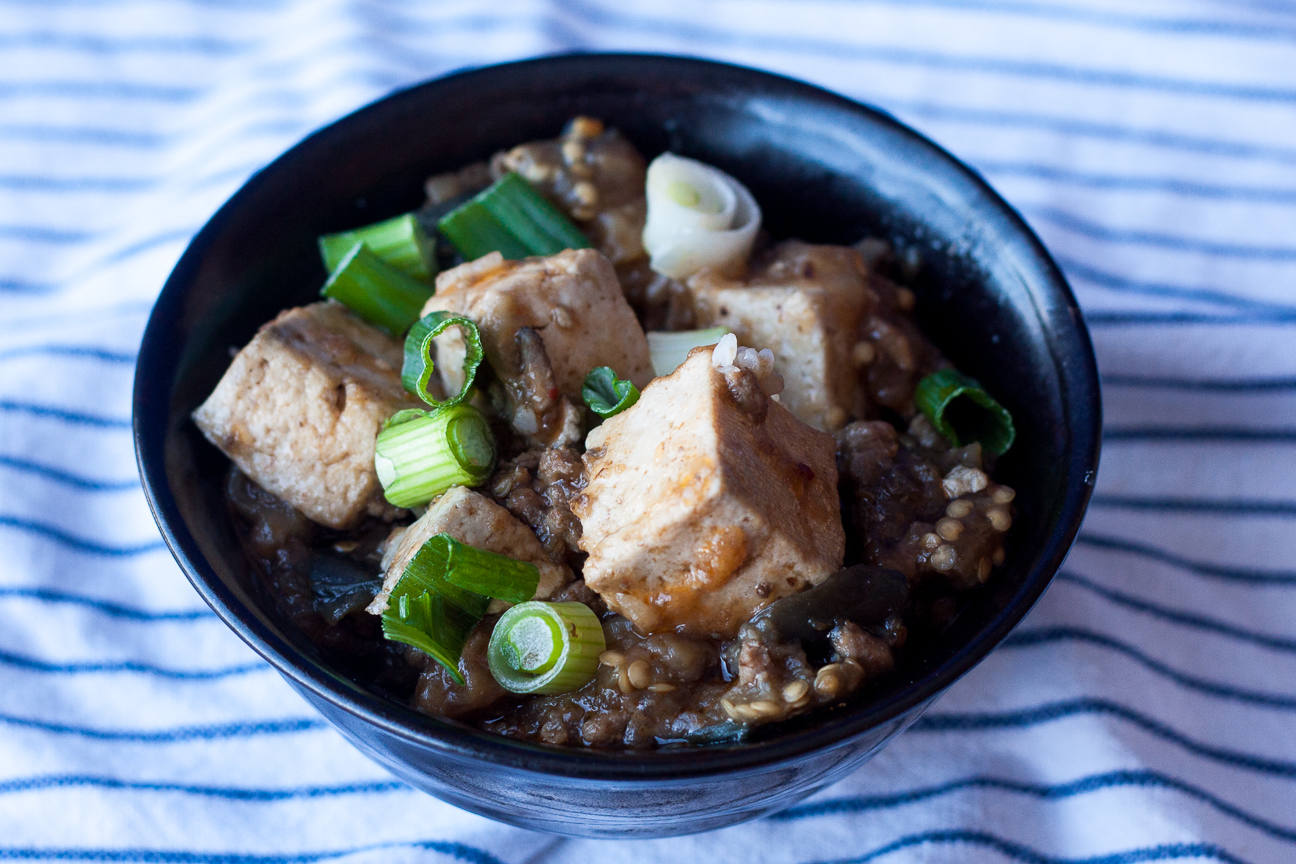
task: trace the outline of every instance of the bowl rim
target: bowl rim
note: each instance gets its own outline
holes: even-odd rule
[[[138,468],[149,508],[167,546],[193,587],[224,623],[296,687],[390,735],[451,760],[469,759],[533,773],[624,783],[673,783],[697,778],[764,771],[813,752],[842,746],[889,721],[912,722],[926,705],[988,655],[1033,606],[1062,564],[1078,531],[1093,488],[1100,448],[1101,407],[1097,368],[1090,337],[1073,293],[1055,262],[1022,217],[974,169],[887,112],[799,79],[751,67],[680,54],[625,52],[550,54],[456,71],[397,89],[310,133],[251,176],[194,236],[162,287],[149,318],[138,353],[133,396],[132,431]],[[699,746],[637,751],[611,751],[550,746],[508,738],[423,714],[372,693],[354,694],[353,684],[273,633],[222,583],[185,524],[167,480],[164,456],[176,359],[167,357],[169,324],[182,305],[189,281],[216,237],[266,177],[291,163],[302,150],[322,145],[370,113],[474,76],[518,72],[538,67],[571,65],[609,71],[633,63],[712,69],[781,88],[780,95],[799,96],[863,117],[929,150],[976,188],[1023,242],[1070,327],[1081,357],[1054,358],[1065,391],[1063,409],[1072,422],[1066,493],[1058,510],[1060,528],[1049,538],[1020,586],[994,618],[948,659],[884,697],[846,712],[828,712],[816,727],[768,740],[728,746]],[[156,398],[157,367],[163,361],[169,374],[165,398]]]

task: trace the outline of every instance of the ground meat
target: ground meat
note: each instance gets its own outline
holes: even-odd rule
[[[914,582],[931,577],[958,591],[986,582],[993,567],[1003,561],[1003,536],[1011,525],[1013,489],[989,481],[979,444],[953,449],[921,421],[910,425],[920,438],[900,434],[885,421],[860,421],[848,425],[837,433],[839,470],[845,517],[857,546],[847,551],[864,562],[897,569]]]
[[[915,324],[911,314],[915,301],[914,293],[882,276],[872,272],[869,283],[877,297],[877,305],[862,318],[858,333],[858,341],[852,353],[852,359],[860,370],[860,379],[871,405],[886,407],[907,419],[913,417],[916,412],[912,397],[918,382],[927,375],[949,364]]]
[[[529,450],[500,466],[486,485],[486,489],[497,501],[534,530],[546,552],[555,563],[567,563],[578,574],[585,556],[578,546],[581,535],[581,524],[570,508],[570,501],[584,486],[583,467],[579,453],[572,448],[562,447]]]
[[[459,671],[466,682],[462,685],[456,684],[441,665],[416,649],[408,649],[407,658],[412,665],[423,670],[410,705],[431,716],[457,718],[486,708],[509,694],[497,682],[490,672],[487,660],[487,649],[496,618],[490,615],[475,627],[466,641],[458,666]]]

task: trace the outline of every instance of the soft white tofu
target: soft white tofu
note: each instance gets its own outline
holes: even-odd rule
[[[573,500],[573,510],[582,522],[581,548],[589,554],[583,572],[586,583],[643,632],[670,631],[728,638],[762,605],[820,582],[842,566],[844,547],[833,437],[809,427],[760,390],[752,373],[740,369],[723,374],[712,365],[712,348],[696,348],[673,374],[652,381],[632,408],[604,422],[587,436],[587,487]]]
[[[803,421],[819,430],[832,431],[843,426],[855,408],[858,379],[851,355],[862,314],[877,300],[868,286],[868,272],[858,252],[848,247],[811,245],[797,240],[780,244],[742,279],[731,279],[713,271],[703,271],[690,279],[685,288],[700,327],[727,325],[742,344],[759,349],[769,348],[775,355],[775,368],[784,378],[786,387],[780,397],[782,404]]]
[[[547,599],[559,588],[572,581],[573,576],[568,566],[555,564],[549,559],[534,532],[505,509],[484,496],[465,487],[453,487],[435,501],[426,513],[403,531],[396,542],[395,553],[385,557],[384,586],[366,610],[378,616],[387,609],[391,592],[409,562],[428,539],[442,532],[468,545],[537,565],[540,572],[540,581],[533,599]]]
[[[585,377],[593,367],[609,366],[621,377],[643,388],[653,376],[646,336],[624,296],[610,261],[594,249],[567,250],[552,256],[507,262],[497,252],[438,275],[436,293],[425,306],[422,315],[442,309],[465,315],[479,326],[486,355],[494,371],[505,380],[521,374],[521,359],[515,337],[519,329],[530,326],[539,333],[560,391],[577,405],[581,404],[581,390]],[[457,392],[462,382],[463,343],[458,330],[453,328],[437,338],[437,367],[448,392]]]
[[[285,311],[260,329],[253,339],[239,352],[209,398],[192,415],[201,432],[257,484],[301,510],[311,520],[336,529],[351,526],[367,513],[376,515],[388,511],[374,467],[374,441],[384,422],[396,411],[417,405],[401,386],[402,346],[334,301],[327,301]]]

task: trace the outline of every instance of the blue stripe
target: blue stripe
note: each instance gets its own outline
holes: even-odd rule
[[[1053,257],[1071,279],[1078,279],[1092,283],[1108,290],[1139,295],[1201,301],[1284,315],[1296,312],[1296,306],[1253,299],[1213,288],[1206,288],[1129,278],[1108,272],[1062,254],[1054,253]]]
[[[40,97],[82,99],[97,98],[138,101],[153,101],[173,104],[187,102],[201,95],[203,91],[198,88],[172,86],[139,82],[54,80],[50,81],[20,81],[0,82],[0,98],[19,98]]]
[[[99,555],[115,557],[130,557],[165,550],[166,546],[161,540],[118,546],[106,544],[73,535],[55,526],[11,516],[0,515],[0,526],[11,528],[47,539],[74,550]]]
[[[1289,325],[1296,324],[1296,312],[1254,312],[1223,315],[1204,313],[1170,312],[1124,312],[1086,311],[1083,317],[1089,326],[1113,327],[1128,326],[1194,326],[1198,325],[1221,326]]]
[[[0,225],[0,239],[13,239],[36,242],[69,244],[74,243],[81,243],[94,236],[91,232],[79,231],[71,231],[42,226]],[[0,186],[6,178],[0,177]]]
[[[970,158],[970,162],[983,173],[996,175],[996,180],[1012,177],[1023,177],[1098,189],[1124,191],[1153,191],[1187,197],[1283,204],[1296,204],[1296,189],[1206,183],[1163,177],[1116,175],[1065,169],[1037,163],[1026,163],[1014,161]]]
[[[1227,99],[1285,103],[1296,101],[1296,89],[1197,80],[1073,66],[1065,64],[985,56],[955,55],[897,47],[803,37],[741,33],[732,28],[679,22],[607,9],[583,0],[570,0],[562,6],[577,21],[630,29],[638,37],[651,33],[698,42],[713,52],[719,46],[733,46],[818,57],[831,56],[857,61],[870,61],[896,65],[957,70],[1116,88],[1178,93]],[[466,19],[428,22],[427,27],[466,29],[473,23]],[[536,25],[551,27],[563,23],[548,15],[537,22],[515,21],[532,32]],[[490,19],[482,19],[486,29],[499,29],[499,25]],[[588,48],[585,44],[564,46],[569,49]],[[421,22],[407,20],[414,28]]]
[[[150,132],[94,127],[76,127],[21,124],[0,124],[0,139],[18,140],[146,148],[153,149],[168,143],[169,137]]]
[[[1044,206],[1022,206],[1021,209],[1033,219],[1040,219],[1084,236],[1105,241],[1195,253],[1217,257],[1238,258],[1269,261],[1296,261],[1296,247],[1253,244],[1216,242],[1204,239],[1144,230],[1114,228],[1097,223],[1056,208]]]
[[[1088,578],[1065,570],[1057,575],[1056,580],[1081,587],[1115,604],[1183,626],[1216,634],[1251,643],[1271,650],[1296,653],[1296,639],[1275,636],[1246,629],[1215,619],[1163,606],[1104,586]]]
[[[83,425],[100,428],[129,429],[132,422],[126,418],[118,418],[72,411],[45,405],[7,400],[0,400],[0,412],[12,412],[29,414],[35,416],[52,419],[75,425]]]
[[[0,849],[0,859],[17,860],[80,860],[104,862],[145,862],[149,864],[305,864],[384,850],[407,849],[423,849],[471,864],[506,864],[487,851],[457,842],[427,840],[379,843],[339,850],[290,854],[264,854],[175,851],[148,849],[114,849],[13,847]]]
[[[1223,499],[1217,500],[1162,497],[1148,497],[1095,494],[1091,499],[1092,505],[1104,508],[1160,511],[1168,513],[1193,513],[1238,516],[1265,516],[1288,517],[1296,516],[1296,502],[1251,500],[1243,499]]]
[[[0,175],[0,188],[18,191],[61,192],[97,192],[112,193],[137,191],[157,185],[158,181],[153,178],[111,177],[70,177],[23,175]]]
[[[35,329],[54,327],[62,330],[67,328],[68,322],[83,319],[89,319],[99,326],[103,326],[110,316],[139,315],[141,329],[146,314],[153,306],[153,300],[128,300],[104,307],[97,307],[80,304],[75,308],[52,314],[31,315],[5,319],[0,319],[0,332],[9,332],[22,331],[25,336]]]
[[[1102,435],[1105,441],[1191,441],[1214,442],[1289,443],[1296,442],[1296,429],[1270,429],[1215,427],[1147,427],[1125,428],[1104,428]]]
[[[143,674],[178,680],[213,680],[262,672],[272,671],[272,667],[263,662],[206,670],[184,670],[170,669],[131,661],[109,662],[80,662],[54,663],[6,651],[0,650],[0,662],[30,671],[51,674],[113,674],[120,673]]]
[[[0,351],[0,361],[43,355],[65,357],[87,358],[107,363],[122,364],[134,364],[137,356],[132,353],[88,346],[57,344],[41,344]]]
[[[97,740],[126,741],[145,743],[168,743],[239,738],[267,735],[297,734],[329,728],[323,721],[311,718],[303,718],[272,721],[254,721],[204,726],[177,727],[168,729],[142,730],[103,729],[50,722],[0,714],[0,723],[57,734],[69,734]]]
[[[215,614],[206,608],[190,610],[164,611],[153,611],[51,589],[40,588],[0,587],[0,598],[19,598],[51,603],[63,603],[85,607],[109,616],[139,621],[158,622],[216,620]]]
[[[60,469],[30,461],[12,457],[0,456],[0,467],[26,472],[70,486],[91,491],[114,492],[139,489],[141,484],[138,478],[116,481],[94,479],[64,471]]]
[[[861,856],[814,862],[812,864],[865,864],[906,849],[935,845],[972,846],[991,849],[1008,858],[1027,864],[1137,864],[1145,862],[1208,858],[1227,864],[1250,864],[1215,845],[1198,843],[1179,843],[1137,848],[1108,854],[1081,858],[1065,858],[1044,854],[1024,845],[987,832],[964,830],[944,830],[907,835]]]
[[[1104,386],[1122,386],[1178,390],[1220,392],[1261,393],[1265,394],[1292,390],[1296,390],[1296,378],[1275,377],[1271,378],[1237,379],[1208,379],[1150,376],[1131,374],[1104,374],[1101,379]]]
[[[1048,131],[1067,136],[1081,136],[1119,142],[1151,146],[1164,149],[1248,159],[1262,159],[1287,164],[1296,164],[1296,148],[1258,144],[1243,141],[1213,138],[1147,128],[1133,127],[1029,112],[988,109],[920,102],[910,102],[881,96],[877,102],[898,113],[907,113],[942,121]]]
[[[205,786],[177,783],[128,781],[112,777],[84,775],[54,775],[17,779],[0,782],[0,794],[12,794],[51,789],[82,787],[130,791],[175,793],[237,801],[271,802],[289,800],[392,793],[414,791],[406,784],[395,781],[377,781],[329,786],[311,786],[280,788],[242,788]]]
[[[1004,712],[956,712],[930,713],[919,718],[909,729],[921,733],[977,732],[1021,729],[1079,716],[1092,715],[1115,717],[1139,728],[1155,737],[1173,744],[1195,755],[1240,769],[1289,778],[1296,778],[1296,764],[1231,750],[1199,742],[1152,718],[1108,700],[1083,697],[1050,703],[1036,707]]]
[[[95,262],[82,268],[82,272],[94,272],[107,265],[117,263],[153,249],[171,243],[187,242],[197,232],[197,228],[180,228],[167,231],[135,242],[100,258]],[[0,277],[0,290],[26,293],[47,292],[82,277],[75,275],[63,279],[48,281],[38,281],[21,279],[16,277]]]
[[[212,55],[229,55],[245,50],[254,43],[232,41],[200,36],[106,36],[82,33],[65,33],[54,31],[20,33],[0,33],[0,49],[51,48],[101,54],[140,53],[158,53]]]
[[[1051,802],[1104,790],[1127,787],[1170,789],[1204,803],[1229,816],[1276,838],[1296,842],[1296,830],[1253,815],[1199,787],[1170,776],[1147,770],[1119,770],[1082,777],[1075,780],[1054,785],[1033,784],[992,777],[976,776],[935,786],[925,787],[891,794],[830,799],[796,806],[767,817],[774,821],[790,821],[840,814],[856,814],[897,807],[928,800],[968,789],[986,789],[1016,793]]]
[[[1076,539],[1077,544],[1108,550],[1131,553],[1169,564],[1201,576],[1251,584],[1296,586],[1296,571],[1265,570],[1233,567],[1207,563],[1188,559],[1153,546],[1113,537],[1082,531]]]
[[[1101,633],[1082,628],[1060,626],[1015,631],[1000,644],[1006,648],[1026,648],[1051,645],[1061,642],[1080,642],[1106,648],[1133,660],[1149,670],[1186,688],[1223,699],[1283,710],[1296,710],[1296,696],[1291,696],[1244,689],[1217,683],[1181,672],[1149,656],[1133,646]]]

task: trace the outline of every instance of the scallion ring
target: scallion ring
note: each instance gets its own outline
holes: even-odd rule
[[[375,444],[375,469],[388,501],[396,507],[410,507],[425,503],[455,485],[478,486],[489,477],[495,458],[494,440],[487,422],[481,413],[469,405],[460,404],[430,412],[408,409],[393,416],[378,435]]]
[[[325,270],[331,274],[356,243],[363,243],[382,260],[410,276],[423,282],[430,282],[437,271],[435,244],[412,213],[407,214],[357,229],[319,237],[317,241]]]
[[[988,452],[996,456],[1008,451],[1015,439],[1015,429],[1011,415],[975,380],[951,368],[945,368],[922,379],[917,386],[914,397],[917,407],[926,415],[938,432],[957,447],[976,441]]]
[[[573,602],[555,603],[535,601],[517,605],[506,611],[494,627],[487,652],[491,673],[503,688],[515,693],[552,695],[578,689],[593,679],[598,667],[598,658],[606,646],[603,630],[597,616],[584,604]]]
[[[414,323],[405,339],[401,378],[404,388],[435,408],[449,407],[460,403],[468,396],[484,355],[480,332],[475,323],[468,318],[446,311],[434,311]],[[434,370],[433,350],[435,337],[451,327],[459,328],[464,343],[463,381],[458,393],[443,401],[435,399],[427,389]]]
[[[433,293],[432,288],[385,262],[363,243],[357,242],[340,261],[321,290],[321,294],[341,302],[362,318],[399,337],[418,319],[419,312]]]

